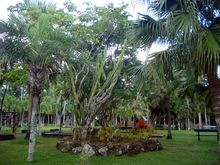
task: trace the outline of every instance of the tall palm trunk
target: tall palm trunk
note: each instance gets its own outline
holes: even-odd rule
[[[28,154],[28,161],[33,161],[34,159],[34,155],[36,143],[36,138],[37,124],[37,120],[36,116],[38,108],[39,100],[39,96],[35,95],[34,97],[33,95],[33,103],[31,116],[30,129],[29,147]]]
[[[217,76],[216,72],[212,72],[208,74],[209,88],[209,92],[210,92],[212,108],[214,113],[215,119],[218,129],[218,134],[220,137],[220,80],[216,78],[218,77]],[[219,154],[220,152],[220,140],[219,142],[219,148],[218,146]],[[219,155],[219,162],[220,160],[220,154]]]
[[[43,66],[39,65],[30,65],[29,68],[29,73],[28,77],[30,88],[30,98],[32,98],[31,118],[30,125],[30,136],[29,141],[28,156],[27,160],[28,162],[32,162],[34,161],[34,157],[36,142],[37,121],[37,114],[39,107],[40,95],[42,91],[42,87],[44,83],[45,77],[45,71]]]

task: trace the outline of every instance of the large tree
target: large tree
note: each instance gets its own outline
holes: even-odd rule
[[[112,91],[118,80],[122,67],[122,56],[125,54],[129,56],[136,50],[129,48],[130,43],[125,45],[126,35],[129,28],[131,28],[131,21],[128,20],[128,13],[124,11],[126,6],[116,7],[116,8],[111,4],[103,7],[99,7],[89,4],[88,3],[86,10],[79,13],[78,19],[79,23],[75,26],[73,28],[77,33],[80,42],[76,46],[73,52],[70,53],[66,61],[65,73],[66,80],[70,86],[69,91],[71,100],[74,106],[74,115],[76,120],[75,125],[73,141],[78,140],[76,134],[82,130],[80,136],[83,141],[87,140],[91,126],[96,116],[102,111],[102,107],[112,95]],[[129,60],[128,58],[123,60]]]
[[[44,83],[49,75],[54,73],[57,69],[59,62],[64,55],[67,38],[64,30],[62,30],[63,26],[60,25],[60,20],[65,15],[63,11],[57,11],[54,5],[40,2],[32,2],[27,0],[22,3],[18,4],[14,7],[10,7],[10,14],[8,22],[1,22],[1,32],[4,36],[4,39],[1,44],[4,45],[3,50],[3,55],[7,55],[9,59],[16,58],[17,62],[25,64],[28,66],[28,82],[31,113],[29,149],[28,156],[28,161],[34,161],[34,156],[36,141],[36,133],[37,121],[36,116],[39,106],[39,101],[40,95],[42,91]]]
[[[149,8],[155,15],[154,19],[148,15],[142,15],[139,26],[141,30],[139,34],[140,38],[144,40],[146,45],[150,46],[154,42],[167,43],[169,46],[168,50],[161,53],[156,53],[152,55],[152,58],[159,58],[161,64],[167,64],[168,60],[170,64],[178,62],[182,65],[189,67],[194,66],[198,74],[203,72],[208,75],[209,90],[212,102],[212,108],[214,112],[217,125],[220,130],[220,115],[219,100],[220,90],[219,86],[220,82],[217,76],[217,67],[219,64],[219,57],[220,51],[219,46],[220,42],[220,24],[219,20],[220,2],[216,0],[197,0],[193,1],[189,0],[184,0],[166,1],[157,0],[149,4]],[[219,149],[220,151],[220,144]]]

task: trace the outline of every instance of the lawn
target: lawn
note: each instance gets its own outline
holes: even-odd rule
[[[106,157],[94,156],[89,159],[89,164],[94,165],[195,165],[218,165],[217,158],[218,160],[218,153],[216,152],[218,143],[215,137],[202,137],[200,142],[197,141],[197,137],[194,136],[195,133],[192,131],[173,131],[173,140],[166,140],[165,138],[159,139],[162,143],[164,148],[162,151],[143,153],[134,156],[110,157]],[[31,164],[36,165],[75,165],[80,164],[80,156],[76,156],[69,153],[62,153],[56,149],[56,138],[48,138],[38,137],[37,149],[36,154],[36,161]],[[16,140],[8,141],[0,141],[0,165],[25,165],[30,163],[26,163],[27,149],[27,143],[22,137],[18,137]]]

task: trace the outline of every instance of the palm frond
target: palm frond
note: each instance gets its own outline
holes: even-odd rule
[[[164,39],[166,35],[165,34],[165,29],[164,22],[162,20],[158,20],[158,21],[154,19],[148,15],[145,15],[141,14],[141,19],[135,23],[136,27],[136,36],[137,41],[138,41],[144,45],[150,47],[154,41],[160,38],[160,40],[162,40]]]

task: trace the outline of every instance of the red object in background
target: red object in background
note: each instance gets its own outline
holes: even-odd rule
[[[138,125],[140,128],[144,128],[145,124],[145,123],[144,119],[140,119],[138,123]]]

